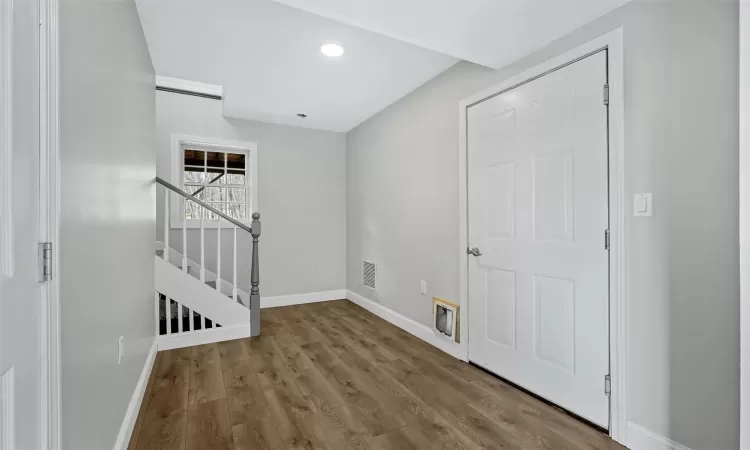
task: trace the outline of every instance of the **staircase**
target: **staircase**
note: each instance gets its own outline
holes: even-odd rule
[[[165,200],[164,242],[157,242],[155,254],[155,309],[159,350],[181,347],[260,335],[260,311],[258,245],[261,226],[258,212],[252,215],[252,221],[249,225],[231,217],[170,183],[157,177],[156,182],[162,186]],[[181,220],[182,229],[180,250],[170,247],[170,220],[173,205],[178,206],[179,215],[185,217],[184,212],[189,206],[193,212],[197,207],[200,212],[200,234],[188,233],[185,220]],[[248,233],[252,238],[250,284],[246,290],[238,285],[238,258],[248,255],[238,255],[238,233]],[[232,232],[232,253],[231,276],[222,275],[221,237],[228,230]],[[216,267],[215,272],[207,268],[205,247],[207,233],[216,241]],[[190,238],[200,239],[198,255],[187,255],[187,251],[191,246]]]

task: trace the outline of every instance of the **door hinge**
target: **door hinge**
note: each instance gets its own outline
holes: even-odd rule
[[[39,281],[44,282],[48,281],[52,279],[53,270],[52,265],[52,242],[46,242],[44,243],[39,243],[38,249],[39,259]]]
[[[607,84],[605,84],[603,90],[603,101],[604,105],[609,105],[609,85]]]
[[[605,395],[610,396],[611,396],[611,379],[610,375],[605,375]]]
[[[607,229],[605,231],[605,250],[609,250],[610,248],[610,231],[611,230]]]

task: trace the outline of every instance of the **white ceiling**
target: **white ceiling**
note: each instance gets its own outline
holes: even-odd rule
[[[139,12],[157,75],[223,86],[224,97],[223,111],[226,116],[336,131],[347,131],[454,64],[455,58],[408,43],[267,0],[137,0]],[[329,59],[319,52],[320,45],[331,42],[342,44],[346,53],[339,59]],[[307,119],[297,118],[296,113],[307,113]]]
[[[389,36],[458,58],[499,69],[631,0],[274,0],[300,9]]]
[[[496,68],[507,65],[630,0],[136,0],[157,75],[223,86],[223,114],[227,116],[336,131],[348,131],[461,59]],[[345,49],[344,56],[336,60],[323,56],[318,50],[323,43],[340,43]],[[308,114],[306,119],[297,118],[297,113]]]

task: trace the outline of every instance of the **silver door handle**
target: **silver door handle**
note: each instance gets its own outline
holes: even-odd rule
[[[467,249],[467,253],[477,257],[482,255],[481,251],[476,247],[471,248]]]

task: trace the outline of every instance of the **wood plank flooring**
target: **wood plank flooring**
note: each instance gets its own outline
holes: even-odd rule
[[[367,449],[522,449],[526,450],[625,449],[606,436],[526,394],[473,367],[451,357],[350,302],[338,301],[261,310],[262,337],[159,352],[128,450]]]

